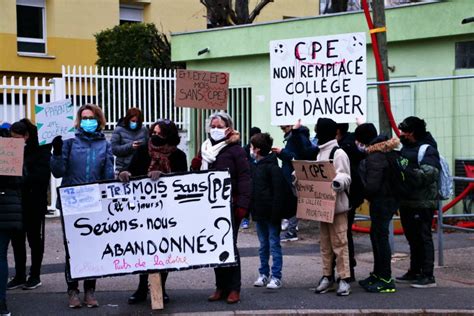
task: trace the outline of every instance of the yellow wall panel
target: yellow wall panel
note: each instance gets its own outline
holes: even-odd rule
[[[158,30],[168,34],[172,32],[182,32],[206,29],[207,24],[205,7],[198,1],[182,0],[175,0],[171,1],[167,0],[153,0],[151,4],[145,6],[144,15],[144,22],[153,23],[157,26]]]
[[[5,33],[16,34],[16,1],[10,0],[0,0],[0,33]]]

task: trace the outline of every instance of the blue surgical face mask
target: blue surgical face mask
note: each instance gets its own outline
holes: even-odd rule
[[[96,131],[98,126],[98,123],[96,119],[82,119],[80,125],[80,126],[84,131],[88,133],[92,133]]]
[[[130,121],[129,124],[130,129],[135,130],[137,127],[138,126],[137,122]]]

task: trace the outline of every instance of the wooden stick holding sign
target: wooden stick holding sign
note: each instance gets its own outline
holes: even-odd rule
[[[164,309],[163,293],[162,284],[161,274],[159,273],[151,273],[153,274],[149,274],[149,284],[151,300],[152,309],[154,310],[159,309]]]
[[[336,202],[336,192],[332,189],[331,185],[336,173],[333,164],[327,161],[292,161],[295,170],[297,181],[296,187],[298,196],[297,215],[298,218],[331,223],[333,222]]]

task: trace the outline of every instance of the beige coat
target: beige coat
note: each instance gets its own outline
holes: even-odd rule
[[[340,149],[335,151],[333,163],[336,173],[335,179],[334,177],[333,182],[332,188],[337,192],[336,201],[336,207],[335,212],[336,214],[346,212],[350,209],[349,200],[348,196],[351,180],[350,166],[350,162],[348,157],[344,150]],[[337,140],[335,139],[324,144],[319,146],[320,151],[317,157],[317,161],[328,161],[331,151],[333,147],[338,146]],[[341,185],[338,187],[334,187],[334,182],[337,182]]]

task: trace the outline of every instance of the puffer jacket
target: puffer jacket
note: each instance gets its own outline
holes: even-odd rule
[[[21,177],[4,176],[0,176],[0,231],[4,232],[17,231],[22,230],[22,216],[21,185]]]
[[[131,130],[124,122],[123,118],[119,120],[119,122],[114,130],[111,138],[112,152],[117,158],[116,161],[116,170],[120,171],[125,169],[130,163],[132,159],[134,152],[132,145],[134,141],[141,141],[143,145],[146,145],[148,140],[148,129],[140,124],[138,125],[136,130]]]
[[[361,178],[360,178],[358,169],[361,161],[365,158],[365,154],[359,151],[355,143],[355,134],[349,132],[342,136],[342,137],[338,142],[339,147],[345,151],[348,156],[350,161],[351,175],[350,196],[349,194],[350,204],[352,208],[357,208],[363,203],[364,199],[364,190]]]
[[[409,195],[401,201],[401,207],[412,208],[437,208],[439,184],[439,173],[441,168],[440,163],[439,153],[437,149],[437,144],[432,135],[428,132],[425,137],[421,139],[416,143],[404,145],[401,151],[401,155],[409,160],[409,164],[406,173],[409,178],[412,187],[411,194]],[[418,165],[418,153],[419,149],[422,144],[427,144],[431,145],[427,149],[423,160]]]
[[[113,157],[110,143],[105,138],[104,134],[100,132],[96,132],[92,134],[87,134],[80,128],[76,131],[75,138],[65,140],[62,149],[62,155],[52,155],[50,164],[53,175],[57,178],[62,177],[62,185],[66,185],[81,184],[114,178]]]
[[[340,149],[335,151],[333,163],[336,173],[333,183],[338,181],[339,187],[332,186],[337,193],[336,200],[335,214],[346,212],[350,209],[349,197],[348,196],[349,191],[351,182],[350,163],[349,159],[347,155],[344,150]],[[328,161],[331,152],[333,148],[338,146],[337,140],[335,139],[319,146],[320,151],[317,157],[317,161]]]
[[[371,142],[367,149],[368,156],[363,162],[360,167],[360,173],[365,185],[363,189],[366,199],[370,201],[379,200],[394,199],[395,197],[393,190],[390,183],[390,166],[387,157],[394,150],[399,147],[400,143],[399,139],[395,138],[389,139],[385,135],[381,135]]]
[[[278,166],[278,162],[275,154],[272,154],[264,157],[256,162],[251,164],[252,178],[252,193],[251,214],[254,221],[268,220],[275,224],[281,225],[280,224],[285,208],[285,203],[287,199],[287,195],[292,193],[287,189],[281,168]]]

